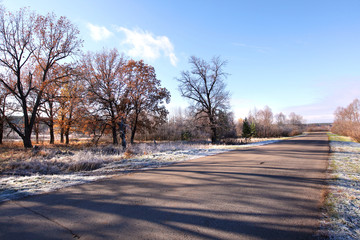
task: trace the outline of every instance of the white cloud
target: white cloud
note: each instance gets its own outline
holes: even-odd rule
[[[176,66],[177,58],[174,52],[174,48],[168,37],[164,36],[154,36],[151,32],[146,32],[140,29],[131,30],[123,27],[118,27],[118,31],[125,33],[126,38],[122,43],[131,45],[131,47],[128,51],[128,54],[133,57],[138,57],[153,60],[157,59],[163,55],[169,58],[170,61],[173,66]]]
[[[90,23],[88,23],[87,26],[90,31],[90,35],[93,40],[95,41],[99,41],[104,40],[112,36],[114,34],[106,28],[106,27],[94,25]]]

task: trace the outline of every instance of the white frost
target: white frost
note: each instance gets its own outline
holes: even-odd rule
[[[323,226],[332,240],[345,240],[360,239],[360,143],[336,141],[331,141],[330,144],[331,153],[329,161],[329,169],[331,172],[331,179],[329,183],[330,192],[327,198],[327,213],[322,223]]]
[[[32,174],[31,171],[27,172],[22,171],[21,173],[31,176],[4,176],[0,178],[0,202],[15,199],[21,198],[25,196],[39,194],[53,191],[62,188],[70,186],[89,182],[104,178],[113,176],[117,174],[123,174],[135,170],[142,170],[154,168],[201,157],[222,153],[227,151],[257,146],[278,142],[279,140],[269,140],[242,145],[213,145],[199,144],[195,145],[183,144],[158,144],[155,149],[151,148],[147,145],[137,145],[138,151],[146,153],[142,155],[137,155],[131,158],[119,160],[119,155],[105,155],[88,152],[79,152],[72,156],[65,156],[55,157],[51,160],[42,160],[46,162],[47,166],[55,164],[62,166],[66,163],[72,162],[75,164],[83,163],[87,159],[88,163],[102,164],[102,167],[92,171],[86,171],[74,173],[60,174]],[[35,163],[40,164],[41,160],[36,160]],[[29,163],[34,165],[34,161]]]

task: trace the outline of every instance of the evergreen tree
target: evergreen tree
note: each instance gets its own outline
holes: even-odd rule
[[[243,137],[247,139],[247,138],[251,138],[252,134],[250,125],[246,117],[244,121],[243,120],[242,136]]]
[[[250,134],[251,136],[249,137],[255,137],[256,135],[256,129],[255,122],[252,122],[250,126]]]

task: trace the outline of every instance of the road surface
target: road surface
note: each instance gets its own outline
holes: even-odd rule
[[[196,159],[161,168],[116,177],[109,179],[62,189],[52,193],[29,197],[21,200],[4,202],[0,206],[0,239],[167,239],[312,239],[319,224],[320,212],[329,148],[326,133],[312,133],[306,136],[298,137],[273,144]]]

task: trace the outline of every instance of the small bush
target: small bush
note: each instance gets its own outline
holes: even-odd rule
[[[298,129],[293,129],[289,134],[289,136],[294,136],[302,134],[302,131]]]

